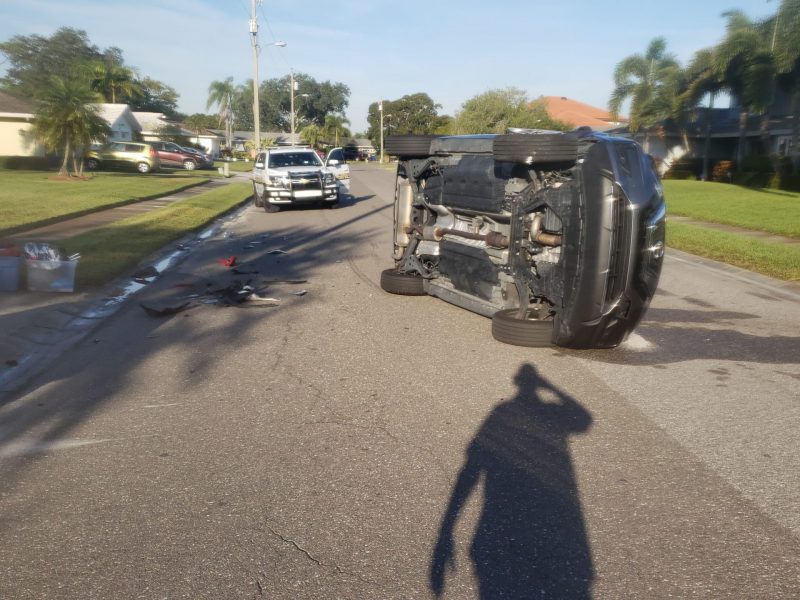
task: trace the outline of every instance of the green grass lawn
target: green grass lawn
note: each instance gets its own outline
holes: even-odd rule
[[[0,170],[0,236],[72,217],[138,200],[167,194],[208,180],[208,176],[185,172],[177,172],[172,174],[104,173],[91,174],[87,180],[72,179],[64,180],[56,178],[54,172],[34,171]]]
[[[240,161],[238,160],[234,162],[227,162],[230,172],[248,172],[252,171],[253,167],[253,161]],[[226,163],[223,161],[215,161],[214,165],[215,169],[221,167]]]
[[[219,216],[251,198],[253,188],[249,182],[232,184],[171,204],[166,207],[119,221],[58,242],[69,253],[79,252],[82,257],[77,270],[76,284],[79,289],[101,285],[133,268],[144,258],[190,232],[201,228]]]
[[[667,202],[668,214],[690,217],[694,219],[737,226],[800,239],[800,194],[778,190],[758,190],[720,183],[676,180],[665,180],[663,184]]]
[[[800,239],[800,194],[774,190],[758,190],[721,183],[667,180],[663,182],[669,215],[686,216],[697,220],[731,225]],[[667,243],[670,247],[737,266],[773,277],[793,281],[800,280],[800,246],[775,243],[749,237],[741,234],[716,230],[696,224],[681,223],[667,219]]]
[[[713,259],[772,277],[790,281],[800,281],[800,245],[789,245],[764,241],[737,234],[705,228],[685,223],[667,222],[667,245],[674,248],[693,254]]]

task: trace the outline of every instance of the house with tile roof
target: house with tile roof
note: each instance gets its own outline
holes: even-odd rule
[[[554,119],[570,125],[576,128],[581,127],[590,127],[596,131],[604,131],[624,125],[628,121],[623,117],[613,118],[608,111],[562,96],[544,96],[537,100],[542,101],[549,116]]]
[[[32,102],[0,92],[0,156],[45,156],[44,146],[36,140],[33,131],[33,123],[35,108]]]

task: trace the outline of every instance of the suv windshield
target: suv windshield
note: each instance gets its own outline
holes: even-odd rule
[[[270,154],[269,159],[269,168],[293,167],[300,166],[312,166],[317,167],[323,165],[316,153],[308,151],[303,152],[294,152]]]

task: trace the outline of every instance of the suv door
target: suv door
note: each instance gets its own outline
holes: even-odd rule
[[[152,142],[152,144],[157,150],[162,166],[177,167],[183,167],[183,156],[179,151],[177,145],[167,142]]]
[[[342,148],[333,148],[328,154],[325,160],[325,166],[335,175],[340,188],[349,194],[350,188],[350,170],[345,158],[344,152]]]

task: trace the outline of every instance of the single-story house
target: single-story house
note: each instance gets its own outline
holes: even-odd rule
[[[141,127],[128,105],[123,104],[99,103],[92,105],[99,109],[99,113],[108,124],[111,129],[111,133],[107,141],[130,141],[138,138],[141,131]]]
[[[368,138],[350,138],[343,141],[342,145],[346,158],[350,159],[367,158],[377,155],[377,152],[372,143]]]
[[[36,140],[33,134],[34,105],[29,101],[17,98],[6,93],[0,91],[0,156],[45,156],[44,146]]]
[[[224,141],[224,136],[219,135],[211,130],[203,129],[199,132],[188,129],[180,124],[171,121],[162,113],[137,111],[132,113],[140,124],[142,141],[157,141],[163,139],[163,137],[176,134],[186,138],[192,143],[201,146],[214,158],[219,158],[221,145]]]

